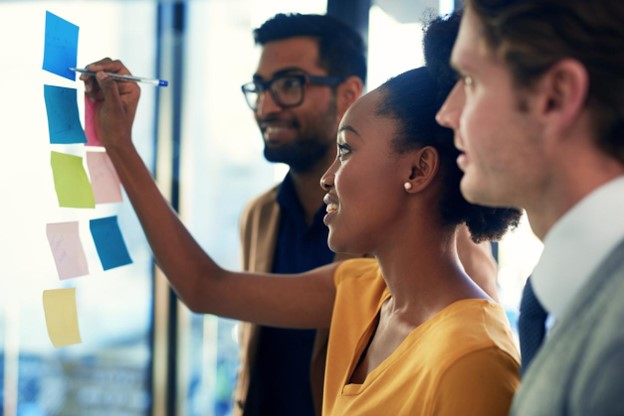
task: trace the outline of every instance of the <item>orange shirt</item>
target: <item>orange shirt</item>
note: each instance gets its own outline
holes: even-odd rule
[[[337,291],[329,339],[324,394],[323,414],[327,416],[336,415],[507,415],[513,395],[519,385],[519,354],[515,346],[505,313],[499,305],[482,299],[469,299],[455,302],[412,331],[394,352],[376,368],[370,372],[363,384],[346,384],[374,329],[374,323],[381,306],[390,295],[375,259],[357,259],[344,262],[337,270],[334,278]]]

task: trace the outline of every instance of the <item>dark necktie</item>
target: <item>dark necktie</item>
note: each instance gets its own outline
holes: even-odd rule
[[[532,359],[533,359],[539,349],[545,334],[545,322],[548,315],[533,292],[531,281],[529,277],[523,291],[520,306],[520,312],[518,325],[520,341],[520,347],[522,360],[521,373],[524,374],[528,368]]]

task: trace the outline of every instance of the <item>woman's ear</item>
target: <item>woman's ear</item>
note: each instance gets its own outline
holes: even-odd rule
[[[428,186],[435,178],[439,169],[440,160],[439,155],[436,149],[430,146],[426,146],[414,152],[413,156],[410,159],[410,166],[409,177],[405,179],[404,186],[407,192],[418,192],[428,187]]]
[[[358,98],[362,96],[364,87],[361,79],[356,76],[350,76],[337,87],[336,95],[337,115],[339,121],[348,109]]]

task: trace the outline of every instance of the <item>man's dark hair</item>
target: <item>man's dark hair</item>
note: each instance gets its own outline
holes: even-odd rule
[[[328,15],[306,14],[277,14],[253,31],[255,43],[262,46],[269,42],[287,39],[300,36],[317,38],[319,47],[319,66],[326,70],[329,76],[358,76],[365,84],[367,70],[365,44],[360,35],[344,23]]]

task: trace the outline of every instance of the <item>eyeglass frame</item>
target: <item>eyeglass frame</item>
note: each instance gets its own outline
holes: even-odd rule
[[[266,81],[258,78],[246,83],[241,86],[241,90],[250,109],[255,112],[258,108],[258,102],[261,96],[268,90],[274,102],[283,109],[293,108],[302,104],[305,98],[305,87],[307,84],[314,85],[318,85],[334,87],[345,81],[348,77],[340,76],[321,76],[297,73],[288,73],[284,74],[278,74],[271,79]],[[296,78],[301,80],[301,97],[296,103],[290,104],[284,104],[279,98],[277,93],[271,88],[274,82],[286,78]],[[259,91],[255,91],[258,97],[254,106],[248,98],[247,93],[255,92],[247,89],[251,86],[255,88],[260,87]]]

